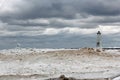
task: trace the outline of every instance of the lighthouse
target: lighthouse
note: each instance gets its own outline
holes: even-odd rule
[[[100,50],[102,50],[102,46],[101,43],[102,45],[101,38],[102,38],[101,33],[99,30],[97,33],[97,37],[96,48]]]

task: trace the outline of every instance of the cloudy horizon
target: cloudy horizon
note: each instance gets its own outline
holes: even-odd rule
[[[0,49],[14,48],[18,42],[19,43],[20,43],[22,47],[43,48],[69,48],[90,47],[95,47],[96,38],[96,34],[99,29],[102,33],[103,39],[103,46],[106,47],[120,47],[120,43],[119,45],[120,39],[120,8],[119,10],[120,4],[120,0],[69,0],[0,0],[0,45],[1,45]]]

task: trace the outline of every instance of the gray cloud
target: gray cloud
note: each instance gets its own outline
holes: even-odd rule
[[[119,26],[120,24],[120,11],[119,7],[120,1],[118,0],[115,1],[111,0],[21,0],[17,2],[18,1],[13,0],[11,3],[12,6],[10,6],[3,4],[3,6],[1,6],[3,10],[0,11],[0,18],[1,22],[0,26],[5,27],[4,29],[8,31],[32,31],[32,30],[34,31],[39,29],[42,32],[48,28],[59,28],[74,27],[78,27],[82,29],[93,29],[98,28],[99,25],[110,25]],[[10,3],[10,1],[7,2]]]
[[[120,13],[119,5],[120,1],[118,0],[115,1],[111,0],[95,0],[97,1],[93,0],[86,0],[81,4],[83,4],[82,7],[82,11],[88,14],[93,15],[98,15],[102,16],[100,15],[105,16],[110,16],[113,15],[111,16],[115,15],[119,15]]]
[[[30,20],[32,21],[28,20],[12,20],[7,22],[9,23],[7,24],[12,25],[17,25],[26,27],[30,26],[29,27],[33,26],[31,27],[38,26],[44,26],[42,27],[47,26],[49,25],[49,23],[41,22],[43,21],[35,22],[37,20]]]
[[[83,14],[91,15],[104,16],[119,15],[120,13],[120,8],[119,10],[120,5],[119,7],[120,1],[118,0],[115,1],[111,0],[69,0],[71,1],[65,0],[36,0],[24,0],[23,2],[25,3],[20,3],[19,5],[15,5],[15,7],[18,9],[14,12],[10,12],[7,14],[8,13],[1,15],[5,18],[6,17],[15,18],[26,19],[43,18],[59,17],[62,18],[70,18],[70,19],[75,17],[77,13],[80,14],[85,15]]]
[[[1,14],[1,19],[6,20],[6,19],[8,20],[12,18],[15,19],[27,19],[44,18],[54,18],[52,17],[61,18],[66,18],[68,19],[75,18],[76,15],[79,14],[83,17],[90,17],[87,15],[92,15],[104,17],[105,16],[116,16],[120,14],[119,5],[120,1],[118,0],[115,1],[111,0],[69,0],[71,1],[65,0],[58,0],[60,1],[52,0],[39,0],[41,1],[36,0],[32,0],[28,1],[29,0],[24,0],[23,3],[19,3],[19,5],[17,5],[13,6],[17,8],[17,10],[13,9],[13,12],[12,12]]]

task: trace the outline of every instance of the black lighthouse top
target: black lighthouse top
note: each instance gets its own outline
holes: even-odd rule
[[[99,31],[98,30],[97,35],[101,35],[101,32]]]

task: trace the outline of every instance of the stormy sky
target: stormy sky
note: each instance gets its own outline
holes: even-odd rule
[[[94,47],[95,45],[96,33],[99,29],[102,33],[104,46],[109,46],[113,47],[115,46],[119,47],[120,45],[119,43],[120,41],[120,0],[0,0],[0,41],[1,49],[6,48],[13,48],[18,43],[20,43],[22,47],[27,47],[48,48],[62,48],[83,47],[87,46]]]

